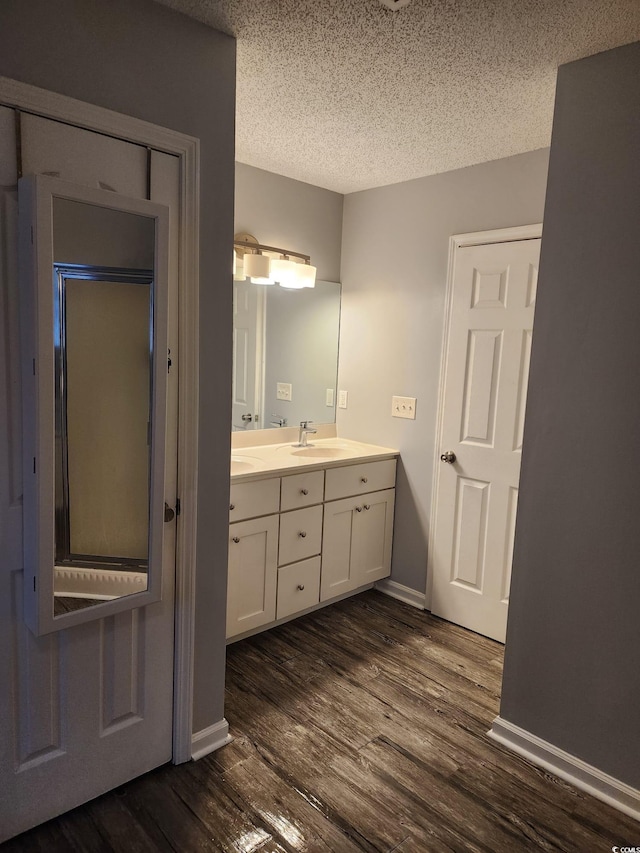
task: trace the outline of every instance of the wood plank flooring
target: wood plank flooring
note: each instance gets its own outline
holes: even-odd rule
[[[510,853],[534,850],[592,853],[640,843],[640,823],[535,768],[488,739],[485,734],[498,711],[502,663],[502,646],[377,593],[368,592],[231,646],[228,650],[226,713],[235,741],[199,762],[164,767],[3,845],[3,853],[54,853],[65,851],[134,853],[208,851],[231,853],[372,852],[397,853]]]

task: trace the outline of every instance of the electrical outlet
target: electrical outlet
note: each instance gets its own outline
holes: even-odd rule
[[[277,382],[277,388],[276,397],[278,400],[291,401],[292,399],[292,384],[288,383]]]
[[[394,417],[410,419],[415,419],[416,402],[416,398],[410,397],[392,396],[392,416]]]
[[[330,407],[334,407],[334,388],[326,388],[326,406]]]
[[[344,390],[339,390],[338,395],[338,407],[342,409],[346,409],[348,402],[348,392]]]

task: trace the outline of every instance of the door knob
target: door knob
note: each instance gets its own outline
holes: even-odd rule
[[[456,460],[456,454],[452,451],[447,451],[440,455],[440,460],[449,464],[453,464]]]
[[[172,508],[165,502],[164,507],[164,522],[170,522],[174,519],[175,515],[175,510]]]

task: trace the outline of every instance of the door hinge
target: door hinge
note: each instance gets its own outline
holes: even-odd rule
[[[167,369],[169,374],[171,369],[172,364],[172,360],[170,354],[170,349],[168,349],[167,364]]]
[[[179,498],[176,498],[175,505],[175,510],[176,516],[180,516],[181,512],[181,502]]]

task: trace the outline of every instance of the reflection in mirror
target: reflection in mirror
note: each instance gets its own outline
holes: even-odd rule
[[[23,371],[23,533],[24,555],[23,591],[25,623],[38,636],[161,600],[165,529],[172,534],[164,522],[167,387],[168,207],[151,202],[69,183],[48,176],[30,175],[19,180],[21,342]]]
[[[234,281],[234,345],[232,431],[296,425],[303,419],[321,423],[333,423],[335,418],[341,285],[335,282],[317,281],[315,288],[293,289],[257,285],[247,281]]]
[[[148,586],[150,446],[153,306],[154,219],[64,198],[53,199],[55,393],[56,415],[54,616],[145,590]]]
[[[56,615],[147,588],[149,512],[149,437],[151,386],[152,272],[92,266],[55,264],[55,292],[56,454],[56,551],[54,589],[54,611]]]

